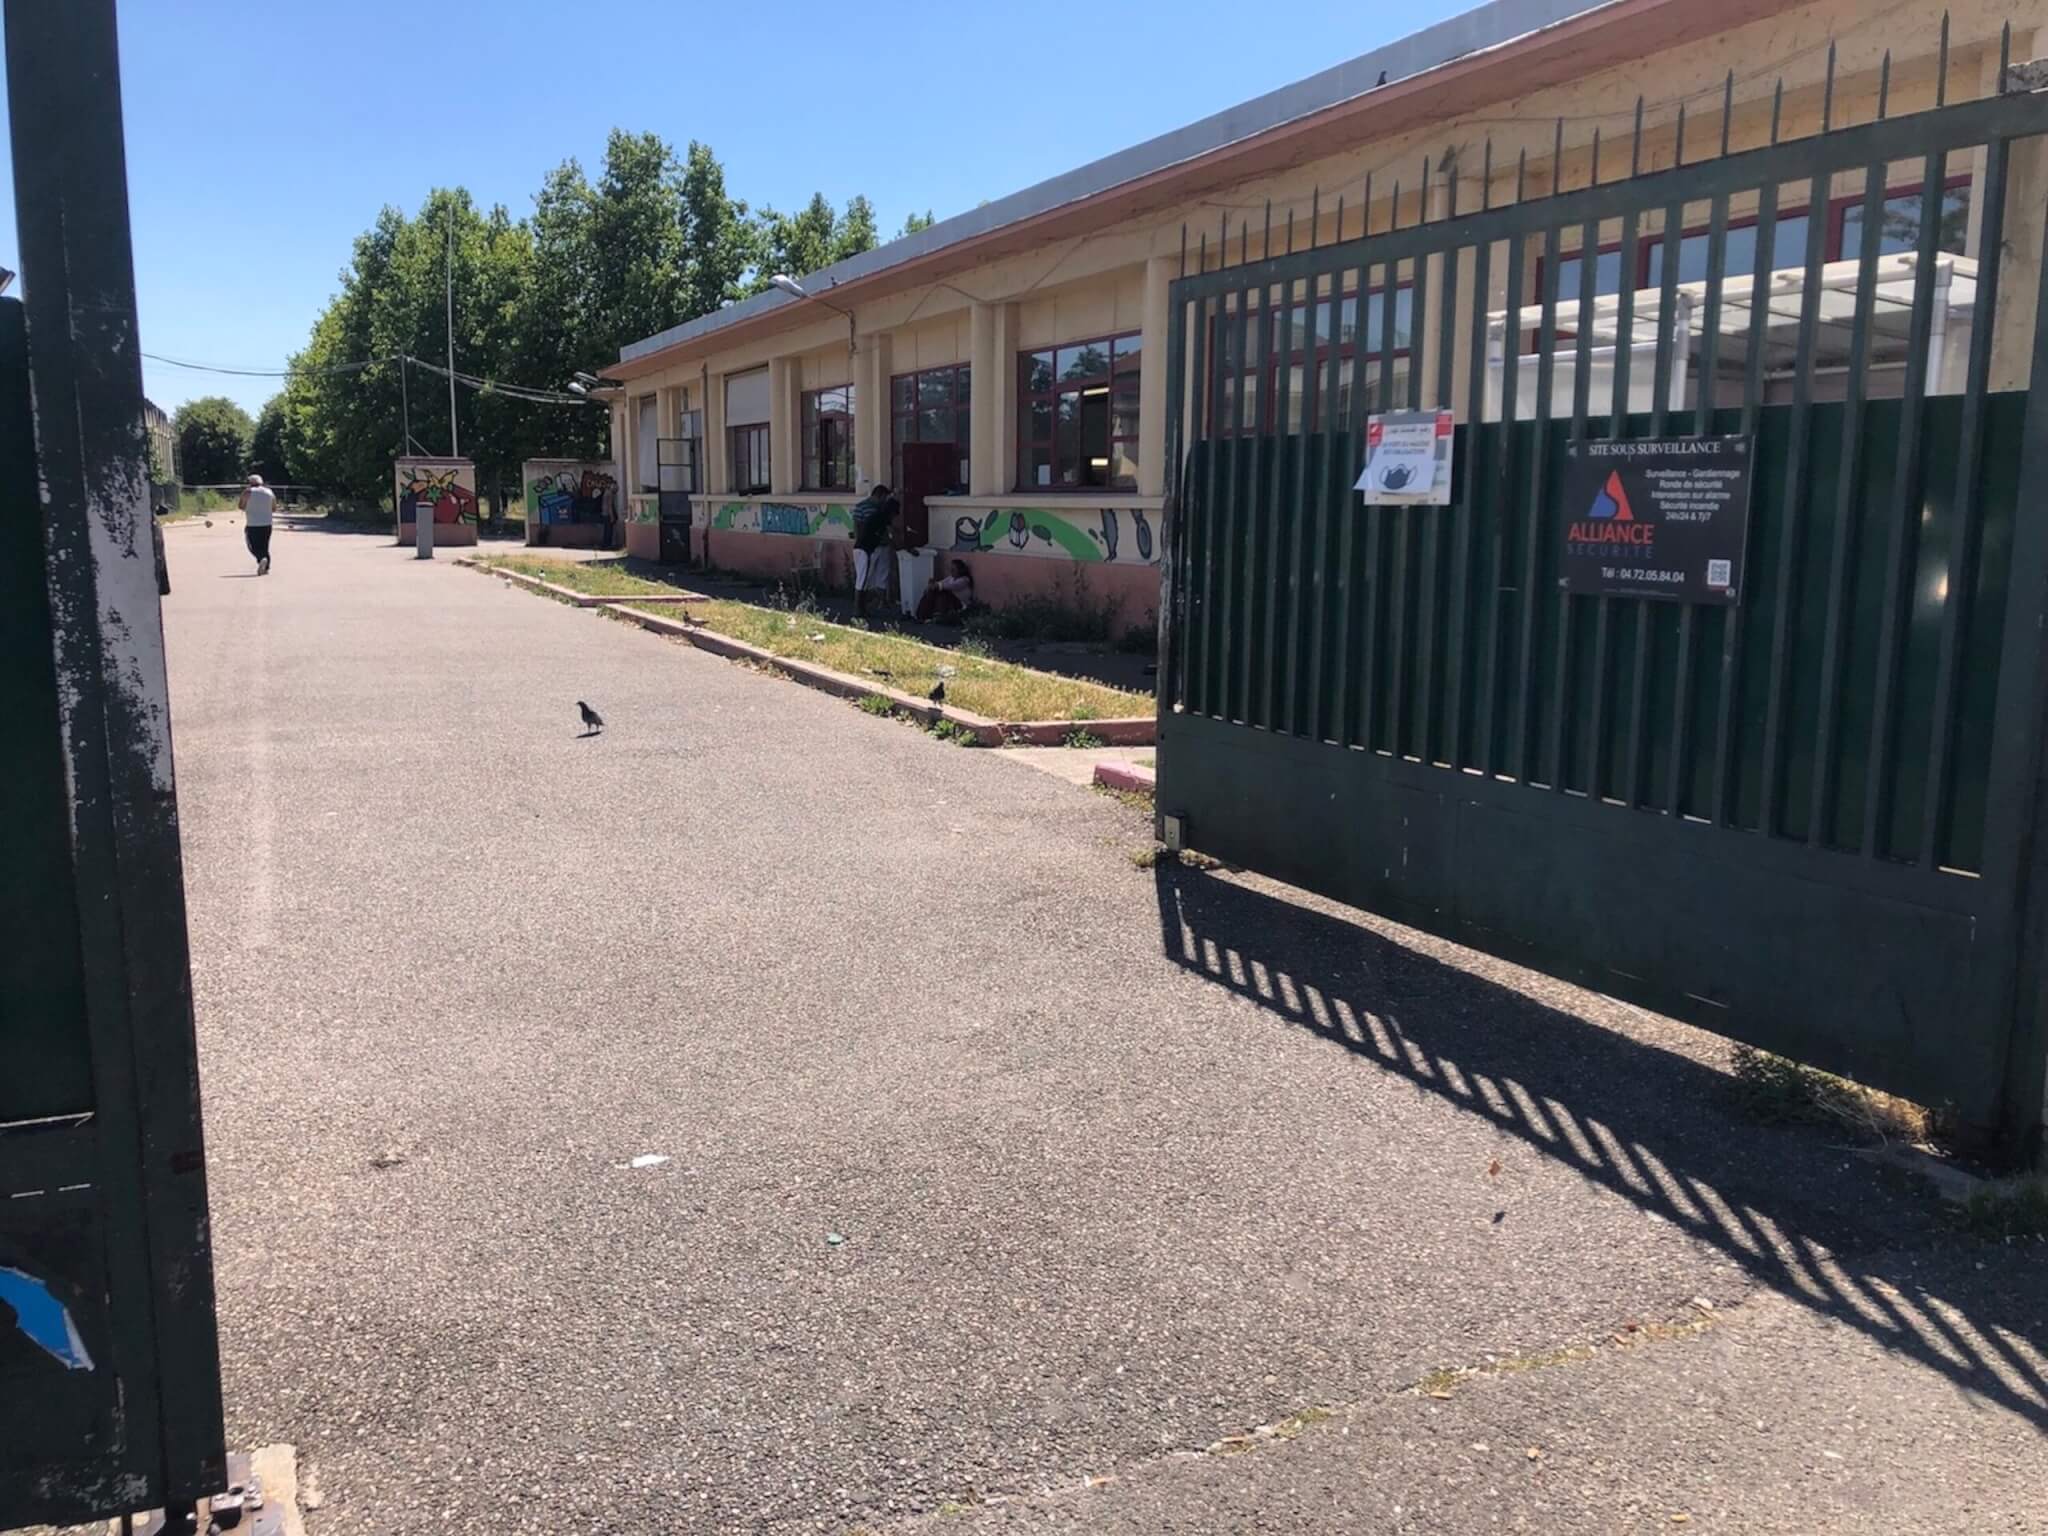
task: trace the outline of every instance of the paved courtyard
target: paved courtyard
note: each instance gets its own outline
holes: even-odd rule
[[[366,536],[281,527],[271,577],[254,578],[232,521],[170,529],[167,620],[232,1443],[295,1442],[314,1535],[443,1527],[482,1531],[1995,1531],[2048,1529],[2048,1249],[1963,1242],[1918,1191],[1819,1133],[1754,1125],[1730,1106],[1722,1042],[1247,876],[1135,868],[1145,822],[1118,802],[637,630]],[[598,707],[610,729],[580,740],[576,700]]]

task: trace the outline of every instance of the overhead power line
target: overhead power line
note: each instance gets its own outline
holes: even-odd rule
[[[500,381],[456,371],[407,354],[315,366],[290,367],[285,369],[256,369],[196,362],[144,351],[141,356],[167,366],[227,376],[279,378],[342,375],[400,361],[451,380],[459,386],[481,393],[496,393],[525,403],[571,406],[585,406],[602,402],[546,387]]]

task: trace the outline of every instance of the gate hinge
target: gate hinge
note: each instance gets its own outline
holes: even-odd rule
[[[2021,94],[2036,93],[2048,88],[2048,59],[2036,59],[2027,62],[2009,65],[2002,81],[2002,94]]]

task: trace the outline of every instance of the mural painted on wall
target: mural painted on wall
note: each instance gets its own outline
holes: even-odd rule
[[[964,512],[955,517],[950,550],[960,553],[1018,553],[1090,563],[1157,565],[1156,511],[1139,508],[1104,508],[1083,506],[1068,508],[1026,507]],[[831,539],[851,538],[853,520],[851,507],[736,500],[705,513],[713,530]],[[941,503],[933,503],[933,542],[944,539]]]
[[[618,483],[612,464],[575,461],[530,461],[522,467],[527,520],[544,525],[584,523],[607,524],[617,516]]]
[[[729,502],[719,508],[709,523],[713,530],[778,534],[814,538],[843,539],[852,537],[852,516],[850,507],[835,505],[813,505],[764,502]]]
[[[474,466],[470,461],[401,459],[395,462],[395,485],[399,523],[416,523],[419,506],[429,506],[431,521],[436,525],[479,522]]]
[[[952,549],[957,552],[1020,553],[1095,563],[1155,564],[1158,556],[1152,520],[1157,514],[1142,508],[1052,508],[1006,508],[961,514],[955,519]]]

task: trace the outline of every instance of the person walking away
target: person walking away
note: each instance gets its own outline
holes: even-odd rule
[[[169,595],[171,590],[162,522],[170,513],[169,507],[160,500],[153,508],[151,521],[154,564],[157,583],[160,597]]]
[[[268,575],[271,562],[270,547],[275,496],[264,484],[261,475],[251,474],[237,506],[245,513],[245,539],[251,555],[257,560],[257,575]]]
[[[887,485],[877,483],[853,510],[855,617],[866,620],[870,595],[880,591],[886,600],[890,573],[893,566],[891,528],[899,503]]]
[[[971,571],[963,560],[955,558],[950,561],[950,575],[928,585],[919,601],[916,616],[918,623],[928,623],[934,619],[956,618],[963,615],[974,603],[974,589]]]

